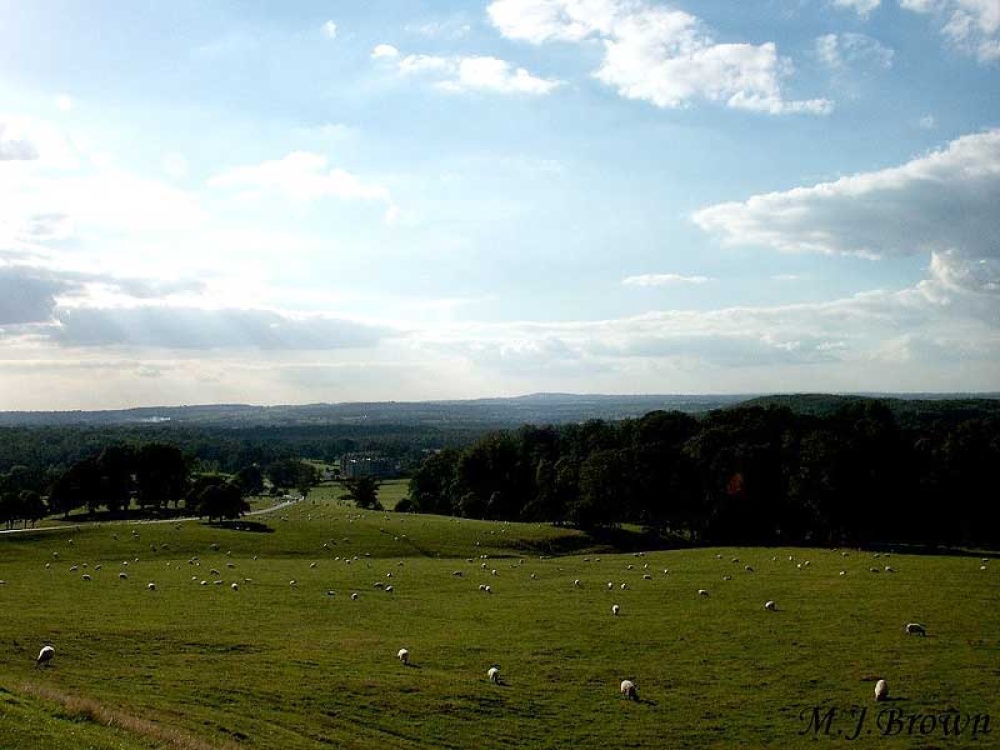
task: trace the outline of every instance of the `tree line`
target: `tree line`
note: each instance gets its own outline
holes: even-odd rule
[[[993,415],[956,421],[938,420],[901,428],[885,402],[858,399],[824,416],[796,413],[787,407],[755,406],[713,411],[700,418],[678,412],[659,411],[619,422],[596,420],[565,426],[525,426],[515,431],[497,431],[462,449],[443,450],[428,457],[412,475],[406,510],[488,519],[560,522],[590,529],[627,524],[638,524],[650,532],[702,544],[868,544],[884,542],[961,545],[1000,543],[1000,514],[994,469],[1000,466],[1000,419]]]
[[[319,482],[319,472],[312,464],[293,458],[278,459],[261,468],[255,464],[248,465],[231,474],[195,471],[199,461],[172,443],[153,442],[140,445],[112,444],[59,470],[17,465],[0,475],[0,522],[10,528],[21,522],[25,527],[52,513],[68,517],[73,510],[84,509],[90,514],[104,511],[120,517],[132,509],[149,512],[162,512],[172,506],[176,512],[183,502],[183,512],[212,520],[236,518],[249,510],[248,496],[264,494],[267,482],[276,495],[292,489],[304,495]]]

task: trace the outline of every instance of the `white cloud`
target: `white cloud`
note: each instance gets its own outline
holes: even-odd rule
[[[54,101],[57,108],[63,112],[69,112],[75,107],[75,101],[69,95],[61,94],[56,96]]]
[[[989,63],[1000,60],[1000,3],[995,0],[900,0],[901,7],[914,12],[934,15],[945,38],[958,49],[977,58],[982,63]]]
[[[542,78],[533,75],[523,68],[515,68],[510,62],[489,56],[455,56],[447,57],[431,55],[414,54],[400,58],[397,63],[399,72],[404,75],[427,75],[439,78],[435,86],[442,90],[451,92],[484,91],[507,94],[546,95],[562,84],[562,81]]]
[[[372,59],[393,59],[398,58],[400,53],[396,47],[388,44],[378,44],[373,49],[371,55]]]
[[[36,160],[39,156],[38,149],[26,133],[18,132],[15,125],[0,120],[0,162],[9,161]]]
[[[754,196],[744,201],[715,205],[697,212],[693,218],[701,228],[720,237],[725,244],[757,245],[782,251],[861,255],[872,257],[908,255],[955,250],[970,258],[994,257],[1000,254],[1000,213],[995,209],[1000,203],[1000,129],[961,137],[940,150],[918,158],[898,167],[845,177],[833,182]]]
[[[486,9],[493,23],[504,36],[537,44],[550,41],[580,42],[594,38],[604,45],[604,57],[594,77],[617,90],[622,97],[646,101],[663,108],[683,107],[700,98],[734,108],[777,114],[790,113],[829,114],[833,103],[826,99],[786,100],[781,92],[781,80],[793,72],[790,60],[778,56],[776,46],[770,42],[759,45],[735,43],[717,43],[699,19],[687,13],[637,0],[493,0]]]
[[[867,65],[887,69],[893,67],[894,51],[867,35],[856,33],[831,34],[817,37],[816,44],[817,56],[831,69],[839,70],[847,66]]]
[[[320,154],[305,152],[293,152],[281,159],[268,161],[255,165],[232,168],[209,179],[209,185],[218,188],[232,188],[257,195],[276,192],[296,201],[314,201],[325,197],[390,202],[390,192],[385,186],[367,181],[343,169],[329,167],[327,158]]]
[[[861,17],[865,19],[876,9],[880,6],[882,0],[833,0],[833,6],[853,10]]]
[[[338,28],[336,23],[332,20],[328,20],[321,26],[323,35],[330,39],[335,39],[337,36]]]
[[[698,275],[694,276],[687,276],[670,273],[668,274],[649,274],[629,276],[622,280],[622,284],[628,286],[651,287],[681,284],[693,284],[698,285],[706,283],[712,280],[710,277]]]

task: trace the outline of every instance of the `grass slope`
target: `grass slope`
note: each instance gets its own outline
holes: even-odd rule
[[[868,706],[873,733],[848,744],[860,748],[989,747],[991,737],[882,736],[875,725],[874,680],[885,676],[896,699],[888,706],[908,712],[998,713],[1000,565],[968,557],[874,556],[825,550],[709,549],[612,554],[577,532],[541,526],[356,511],[320,497],[256,518],[252,530],[222,529],[195,523],[105,525],[0,537],[0,707],[0,748],[23,719],[41,728],[30,747],[146,747],[151,738],[77,714],[74,720],[40,694],[71,696],[211,743],[254,748],[478,748],[510,745],[525,748],[676,747],[704,748],[846,746],[846,740],[802,734],[811,708]],[[50,669],[35,669],[32,660],[45,639],[58,651]],[[642,702],[626,702],[617,695],[618,681],[635,678]],[[928,624],[929,637],[907,637],[902,626],[913,619]],[[504,684],[490,685],[484,674],[492,663],[501,664]],[[401,666],[394,655],[404,645],[412,653],[412,667]],[[833,725],[849,735],[854,725],[847,719]],[[765,600],[777,600],[779,612],[765,612]],[[77,742],[66,731],[95,733]],[[898,572],[868,572],[889,563]]]

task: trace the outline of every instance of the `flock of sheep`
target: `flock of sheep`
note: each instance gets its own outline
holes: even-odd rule
[[[623,678],[619,684],[620,695],[627,700],[639,701],[635,678]],[[489,567],[487,555],[479,555],[477,559],[467,557],[466,562],[470,564],[479,561],[479,569],[492,578],[501,576],[498,569]],[[50,664],[55,654],[55,649],[49,642],[40,651],[36,660],[36,668]],[[923,624],[909,621],[904,628],[905,634],[926,636],[927,630]],[[880,701],[888,699],[888,686],[885,679],[878,679],[875,689],[875,700]],[[500,665],[492,664],[486,672],[486,679],[493,684],[501,684]],[[398,660],[405,666],[411,665],[411,651],[407,648],[400,648],[397,653]],[[620,590],[625,592],[630,587],[626,581],[617,586],[614,581],[607,581],[606,586],[608,591]],[[777,603],[772,598],[763,603],[764,611],[778,612]],[[245,578],[240,581],[231,581],[230,589],[237,593],[240,589],[240,583],[252,583],[252,579]],[[338,556],[335,560],[349,565],[362,559],[358,556],[342,558]],[[653,576],[647,564],[643,566],[642,581],[652,581]],[[389,593],[393,592],[393,586],[377,580],[375,587]],[[612,616],[617,617],[623,612],[620,603],[613,603],[610,608]],[[211,576],[220,576],[212,581],[218,586],[223,583],[220,570],[212,567]],[[571,587],[578,589],[585,588],[586,584],[582,578],[574,578]],[[490,584],[480,583],[478,587],[482,593],[493,594],[493,589]],[[871,572],[896,572],[890,565],[881,568],[871,567]],[[796,562],[797,570],[807,569],[812,563],[808,560]],[[755,574],[755,568],[751,565],[743,565],[743,571],[747,574]],[[195,574],[191,580],[207,586],[208,581]],[[697,589],[697,596],[706,598],[710,595],[708,589]],[[200,562],[196,556],[188,560],[188,565],[199,566]],[[451,574],[459,579],[465,577],[465,571],[457,570]],[[121,581],[128,581],[128,575],[123,569],[118,576]],[[147,585],[148,590],[157,591],[156,582],[150,581]],[[81,576],[84,581],[94,580],[90,573],[85,573]],[[724,581],[732,581],[733,575],[728,573],[722,576]],[[525,563],[522,558],[511,568],[517,568]],[[356,602],[360,595],[355,591],[350,598]],[[297,581],[293,578],[289,583],[292,588],[297,587]],[[626,570],[631,571],[635,569],[634,564],[627,564]],[[314,562],[309,565],[309,569],[316,569],[318,564]],[[740,559],[733,557],[731,563],[740,564]],[[537,580],[536,573],[530,573],[530,580]],[[335,590],[326,590],[327,595],[336,595]],[[323,549],[330,549],[330,543],[323,543]],[[74,565],[69,569],[74,572],[78,571],[78,566]],[[228,562],[226,567],[235,568],[235,563]],[[846,570],[840,570],[840,576],[848,575]],[[392,572],[388,572],[385,578],[392,579]],[[122,567],[127,569],[128,561],[123,561]],[[669,569],[663,569],[663,575],[669,575]],[[98,572],[102,566],[96,565],[93,570]],[[138,533],[133,531],[133,537],[138,541]],[[639,552],[634,557],[641,558],[644,554]],[[722,559],[722,554],[715,554],[716,559]],[[789,556],[788,561],[795,562],[793,556]],[[778,562],[778,557],[774,556],[771,561]],[[213,549],[218,551],[218,545],[212,545]],[[590,558],[584,558],[584,562],[590,562]],[[46,568],[50,568],[51,564],[46,563]],[[58,560],[58,552],[53,555]],[[850,553],[842,552],[845,557]]]

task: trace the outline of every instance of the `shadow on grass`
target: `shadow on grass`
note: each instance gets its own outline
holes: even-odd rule
[[[274,529],[264,523],[252,521],[240,520],[224,520],[226,521],[209,522],[205,525],[215,528],[244,532],[259,533],[273,533]]]

